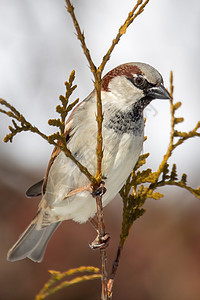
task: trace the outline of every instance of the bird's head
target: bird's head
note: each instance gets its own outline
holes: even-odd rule
[[[120,65],[109,72],[103,77],[102,82],[102,91],[108,92],[113,94],[115,99],[117,99],[118,105],[125,107],[132,105],[137,102],[142,100],[144,107],[149,104],[151,100],[156,99],[169,99],[171,98],[168,92],[164,86],[162,77],[160,73],[156,69],[151,66],[147,64],[138,62],[128,63]]]

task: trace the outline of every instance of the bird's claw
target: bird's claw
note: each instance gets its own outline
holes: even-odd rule
[[[105,183],[105,182],[102,181],[100,184],[100,185],[96,190],[92,192],[92,195],[93,197],[102,196],[105,194],[106,190],[105,185],[104,187]]]
[[[102,237],[100,239],[99,235],[96,237],[94,241],[90,244],[89,245],[90,248],[94,250],[99,249],[104,249],[108,247],[110,238],[110,234],[108,233],[107,233]]]

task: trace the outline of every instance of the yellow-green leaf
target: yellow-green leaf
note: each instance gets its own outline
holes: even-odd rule
[[[151,198],[157,200],[158,200],[162,197],[164,197],[164,195],[158,192],[154,192],[154,193],[149,192],[148,194],[147,192],[147,198]]]

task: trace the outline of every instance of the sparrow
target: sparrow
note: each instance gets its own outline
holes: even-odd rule
[[[104,119],[102,124],[103,146],[102,177],[104,180],[106,192],[101,199],[104,208],[118,193],[133,169],[137,161],[142,150],[144,138],[144,126],[143,109],[154,99],[171,99],[170,95],[164,86],[162,77],[158,71],[150,65],[139,62],[133,62],[120,65],[109,72],[103,77],[101,87],[101,92],[103,115]],[[9,251],[7,258],[10,261],[17,261],[26,258],[26,257],[36,262],[41,262],[45,252],[47,244],[49,240],[62,221],[71,219],[79,223],[83,223],[94,217],[97,211],[96,202],[91,192],[90,183],[89,179],[82,173],[74,162],[69,158],[57,147],[55,147],[51,156],[44,179],[29,188],[26,194],[29,197],[42,196],[36,216],[19,239]],[[97,166],[96,151],[97,126],[96,117],[96,92],[94,89],[86,99],[81,102],[72,112],[71,115],[66,123],[65,130],[67,146],[73,155],[82,165],[86,166],[90,173],[95,176]]]

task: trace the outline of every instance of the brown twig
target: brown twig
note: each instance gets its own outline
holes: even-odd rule
[[[109,59],[112,52],[119,41],[122,35],[125,34],[128,27],[134,20],[136,17],[142,13],[149,0],[145,0],[144,4],[142,0],[138,0],[132,11],[131,10],[129,14],[123,25],[120,27],[115,39],[113,41],[105,56],[104,56],[100,65],[97,69],[93,61],[89,50],[86,44],[84,35],[81,31],[81,29],[74,12],[74,8],[71,3],[70,0],[66,0],[67,9],[71,16],[73,21],[73,23],[77,33],[77,37],[80,41],[84,53],[90,66],[91,71],[95,79],[94,84],[97,96],[97,117],[96,117],[98,129],[97,130],[97,146],[96,150],[97,154],[97,170],[95,178],[96,178],[99,185],[102,179],[102,171],[103,145],[102,129],[103,115],[102,111],[101,92],[101,81],[102,73],[105,67],[105,66]]]
[[[101,170],[103,154],[103,145],[102,128],[103,116],[102,112],[101,91],[101,79],[102,73],[105,67],[105,66],[109,59],[113,50],[118,43],[122,35],[125,34],[128,27],[138,15],[142,13],[149,0],[146,0],[142,5],[143,0],[138,0],[137,4],[135,5],[133,9],[129,14],[123,25],[120,27],[116,37],[113,41],[105,56],[104,56],[100,65],[97,69],[95,73],[95,87],[97,94],[97,122],[98,126],[97,139],[97,172],[95,177],[99,183],[100,182],[102,178],[101,174]],[[139,6],[141,6],[140,7],[136,13],[136,11]]]
[[[123,247],[123,245],[122,247],[120,243],[117,250],[117,252],[116,257],[113,263],[110,277],[108,283],[108,299],[112,299],[112,294],[114,281],[117,270],[118,269],[119,261]]]
[[[107,284],[108,280],[107,269],[107,257],[106,250],[104,249],[100,249],[101,262],[102,266],[102,279],[101,277],[102,283],[102,288],[101,299],[103,300],[107,300],[108,298]],[[97,218],[98,222],[99,240],[101,240],[105,235],[105,228],[103,214],[102,199],[102,195],[98,195],[96,198],[97,208]]]
[[[96,119],[98,128],[97,129],[97,145],[96,149],[97,157],[97,169],[95,178],[97,179],[98,184],[100,184],[102,178],[101,177],[101,172],[103,153],[103,147],[102,128],[103,116],[102,112],[101,93],[101,79],[102,71],[98,70],[93,62],[90,52],[86,44],[84,35],[81,31],[81,29],[74,12],[74,8],[71,3],[70,0],[66,0],[67,8],[67,9],[71,16],[77,34],[77,38],[80,40],[83,51],[86,57],[95,80],[94,83],[95,88],[97,97],[97,114]],[[99,186],[94,186],[94,191],[97,187]]]
[[[173,101],[173,93],[174,89],[173,82],[173,73],[171,70],[170,75],[170,93],[171,99],[169,99],[170,103],[171,119],[171,124],[170,139],[168,148],[166,154],[165,154],[161,163],[156,173],[155,182],[155,184],[158,180],[163,170],[165,165],[166,165],[167,161],[171,155],[174,148],[173,144],[174,142],[174,136],[175,128],[174,130],[175,122],[174,108]]]
[[[98,69],[98,70],[102,72],[104,70],[105,66],[109,59],[115,47],[118,43],[121,37],[125,34],[127,29],[132,22],[133,22],[136,17],[142,13],[149,0],[146,0],[143,4],[143,0],[138,0],[136,4],[133,9],[133,10],[130,11],[127,18],[124,23],[119,29],[117,34],[106,54],[103,58],[103,59]],[[138,10],[136,13],[137,8]],[[139,6],[139,9],[138,8]]]
[[[74,8],[70,1],[71,0],[66,0],[67,8],[68,11],[72,18],[73,23],[77,33],[77,38],[80,40],[83,51],[85,55],[90,66],[91,71],[94,75],[96,72],[96,68],[91,57],[90,52],[86,45],[85,40],[84,34],[81,31],[81,29],[78,22],[76,17],[74,13]]]
[[[93,62],[91,57],[90,52],[86,45],[85,41],[85,37],[81,31],[79,24],[74,13],[74,8],[69,0],[66,0],[67,9],[71,16],[73,21],[73,23],[77,33],[77,38],[80,40],[83,51],[89,63],[91,71],[93,74],[95,81],[94,83],[97,97],[97,114],[96,119],[98,128],[97,129],[97,145],[96,149],[97,159],[97,169],[95,177],[97,181],[97,185],[93,183],[93,190],[95,191],[99,186],[101,182],[102,177],[102,173],[101,168],[102,168],[103,148],[102,126],[103,118],[102,110],[101,93],[101,76],[102,72],[97,71],[96,67]],[[100,253],[102,265],[102,292],[101,296],[102,300],[107,298],[107,263],[106,265],[107,260],[106,249],[101,249]],[[99,230],[100,237],[105,236],[105,228],[103,216],[102,195],[96,196],[97,210],[97,214]]]
[[[96,118],[97,124],[97,145],[96,149],[97,161],[97,171],[95,177],[98,183],[100,183],[102,179],[102,168],[103,150],[103,139],[102,132],[103,114],[102,110],[101,91],[101,72],[97,71],[95,78],[95,86],[97,97],[97,114]]]

